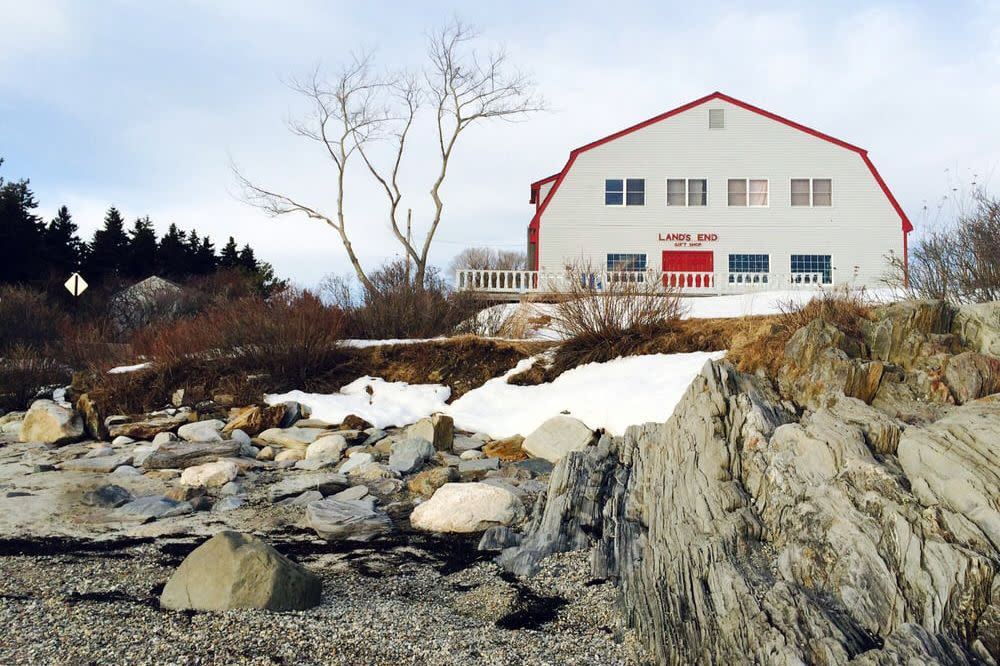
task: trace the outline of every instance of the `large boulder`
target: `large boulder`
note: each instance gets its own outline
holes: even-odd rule
[[[328,434],[320,437],[308,445],[305,452],[305,459],[313,459],[333,461],[339,460],[345,449],[349,446],[346,440],[342,435],[336,434]]]
[[[436,450],[451,452],[454,439],[454,423],[452,417],[440,413],[421,419],[406,430],[406,438],[418,438],[430,441]]]
[[[392,443],[388,464],[390,469],[404,475],[418,470],[437,453],[430,441],[420,438],[414,438]]]
[[[54,445],[61,445],[76,441],[83,437],[84,431],[84,424],[82,419],[74,410],[66,408],[50,400],[36,400],[29,408],[22,422],[20,432],[20,439],[24,442],[38,442]]]
[[[572,451],[585,449],[596,441],[595,433],[580,420],[564,415],[558,415],[546,421],[522,441],[521,448],[530,455],[556,463]]]
[[[190,502],[177,500],[161,495],[139,497],[119,507],[116,513],[121,518],[129,520],[147,521],[184,515],[193,512],[193,507]]]
[[[284,403],[271,406],[263,406],[257,405],[246,407],[229,420],[222,430],[222,434],[227,435],[236,429],[241,430],[251,436],[255,436],[264,431],[273,428],[277,428],[282,421],[286,410]]]
[[[306,508],[307,523],[320,537],[328,541],[348,540],[357,541],[365,541],[391,530],[391,521],[385,513],[375,510],[373,498],[357,499],[344,499],[328,498],[309,503]]]
[[[483,483],[447,483],[438,489],[430,499],[417,506],[411,514],[410,521],[413,528],[434,532],[467,533],[481,531],[496,525],[509,525],[524,518],[524,509],[521,500],[507,489]]]
[[[224,531],[217,534],[190,553],[169,579],[160,597],[160,604],[164,609],[221,610],[248,608],[280,611],[303,610],[319,605],[322,593],[322,583],[318,577],[284,556],[264,541],[256,537],[231,531]]]
[[[216,461],[186,468],[181,474],[180,481],[184,486],[203,487],[210,488],[221,487],[233,480],[237,477],[239,469],[236,464],[230,461]]]
[[[129,464],[133,461],[133,457],[131,453],[118,453],[116,454],[104,455],[93,457],[84,457],[65,461],[59,464],[60,469],[68,471],[72,471],[98,473],[110,473],[120,466]]]
[[[879,307],[873,313],[872,322],[864,327],[865,339],[873,359],[910,368],[920,356],[934,352],[939,345],[949,346],[952,342],[942,337],[950,334],[955,308],[943,300],[907,300]]]

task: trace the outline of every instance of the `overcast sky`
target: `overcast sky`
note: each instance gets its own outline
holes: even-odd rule
[[[516,124],[481,125],[467,133],[458,149],[444,193],[446,210],[432,259],[443,266],[464,245],[488,244],[521,250],[530,216],[528,183],[559,170],[573,148],[717,89],[865,148],[917,226],[953,186],[967,185],[974,175],[997,191],[1000,163],[1000,1],[933,2],[699,2],[492,2],[488,3],[184,0],[0,0],[0,153],[5,177],[29,177],[46,216],[67,203],[87,239],[111,203],[129,218],[149,214],[161,233],[171,221],[213,236],[220,246],[230,234],[251,245],[280,272],[307,287],[329,272],[349,270],[336,233],[306,218],[271,219],[241,203],[229,166],[231,157],[252,178],[332,211],[332,168],[314,146],[288,133],[283,120],[300,106],[283,81],[321,65],[334,69],[353,49],[374,48],[385,67],[420,67],[424,59],[424,35],[456,14],[483,32],[483,46],[505,44],[515,62],[533,75],[552,110]],[[359,171],[349,183],[348,224],[362,261],[373,263],[395,252],[378,194]],[[426,141],[409,159],[405,184],[417,227],[430,211],[428,189],[435,158]]]

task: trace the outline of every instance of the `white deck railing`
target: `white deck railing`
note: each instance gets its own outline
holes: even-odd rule
[[[569,291],[575,280],[581,285],[601,292],[618,283],[644,283],[662,285],[666,289],[675,289],[687,294],[723,294],[803,288],[814,288],[820,285],[830,286],[833,282],[823,282],[824,273],[743,273],[686,271],[666,272],[650,271],[602,272],[563,272],[557,273],[517,270],[496,270],[458,269],[455,283],[457,290],[504,294],[541,293],[559,293]]]

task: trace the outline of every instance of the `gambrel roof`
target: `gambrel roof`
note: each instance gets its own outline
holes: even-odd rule
[[[719,92],[715,92],[661,114],[615,133],[572,150],[566,164],[560,172],[531,184],[531,203],[537,203],[537,209],[528,228],[537,230],[540,218],[578,156],[582,153],[641,129],[714,100],[721,100],[803,132],[851,151],[858,153],[892,206],[899,216],[904,236],[913,229],[912,224],[870,159],[866,150],[841,140]],[[555,181],[542,202],[537,202],[540,186],[551,181]]]

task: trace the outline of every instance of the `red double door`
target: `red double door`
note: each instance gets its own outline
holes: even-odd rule
[[[662,269],[664,273],[663,282],[665,287],[709,287],[713,286],[714,255],[713,251],[677,250],[662,251]]]

